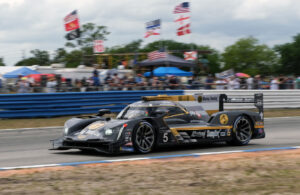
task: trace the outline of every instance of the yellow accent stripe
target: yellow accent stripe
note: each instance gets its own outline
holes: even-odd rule
[[[170,129],[172,133],[175,137],[176,139],[176,136],[180,135],[179,134],[177,130],[173,128]]]
[[[230,129],[233,127],[231,126],[202,126],[200,127],[185,127],[171,128],[171,130],[173,129],[177,131],[186,131],[193,130],[191,131],[198,130],[207,130],[222,129]]]
[[[177,114],[164,117],[164,119],[165,119],[177,116],[184,115],[187,113],[179,113],[181,114]]]
[[[195,101],[195,97],[192,95],[177,95],[173,96],[163,95],[160,95],[156,96],[145,96],[144,95],[143,100],[148,101],[159,101],[163,100],[178,101]]]
[[[204,127],[203,126],[199,127],[193,127],[177,128],[170,128],[171,131],[175,138],[177,139],[176,135],[177,136],[181,135],[177,132],[180,131],[188,131],[192,130],[190,131],[201,130],[205,130],[220,129],[230,129],[233,127],[231,126],[208,126]]]
[[[264,128],[264,125],[255,125],[254,128]]]
[[[209,116],[210,115],[211,115],[217,112],[219,112],[219,110],[205,110]]]

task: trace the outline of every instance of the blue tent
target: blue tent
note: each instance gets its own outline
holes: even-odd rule
[[[30,74],[40,74],[40,73],[36,71],[26,67],[22,67],[18,69],[11,72],[7,73],[2,76],[5,78],[18,78],[19,75],[24,76],[26,76]]]
[[[159,76],[157,77],[164,76],[172,75],[179,76],[191,76],[194,74],[191,72],[187,72],[180,69],[176,67],[160,67],[153,70],[153,76]],[[146,77],[150,77],[151,76],[151,72],[148,72],[144,73],[145,78]]]

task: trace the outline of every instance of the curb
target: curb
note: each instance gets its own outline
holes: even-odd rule
[[[158,156],[148,157],[135,158],[123,159],[108,160],[94,161],[73,162],[67,163],[52,164],[32,165],[25,166],[7,167],[0,167],[0,171],[12,170],[19,169],[43,168],[46,167],[54,167],[73,166],[77,166],[91,164],[104,164],[118,162],[126,162],[143,160],[158,159],[178,158],[181,157],[199,157],[208,155],[229,154],[233,153],[254,152],[272,151],[285,150],[289,150],[300,149],[300,146],[295,146],[291,147],[287,147],[267,148],[252,149],[244,150],[224,151],[220,152],[216,152],[198,153],[187,154],[173,155]]]

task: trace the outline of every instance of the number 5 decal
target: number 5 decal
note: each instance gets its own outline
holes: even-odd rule
[[[169,138],[168,137],[168,133],[164,133],[163,136],[163,140],[164,144],[166,141],[167,143]]]

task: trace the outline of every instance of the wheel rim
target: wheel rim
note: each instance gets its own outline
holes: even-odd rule
[[[243,142],[247,141],[251,138],[252,134],[251,125],[249,121],[247,119],[243,118],[237,121],[239,122],[236,123],[236,127],[237,131],[236,136],[239,141]]]
[[[154,132],[151,126],[150,126],[146,124],[143,124],[139,126],[136,132],[136,139],[135,139],[137,146],[141,149],[145,151],[150,151],[154,143]]]

